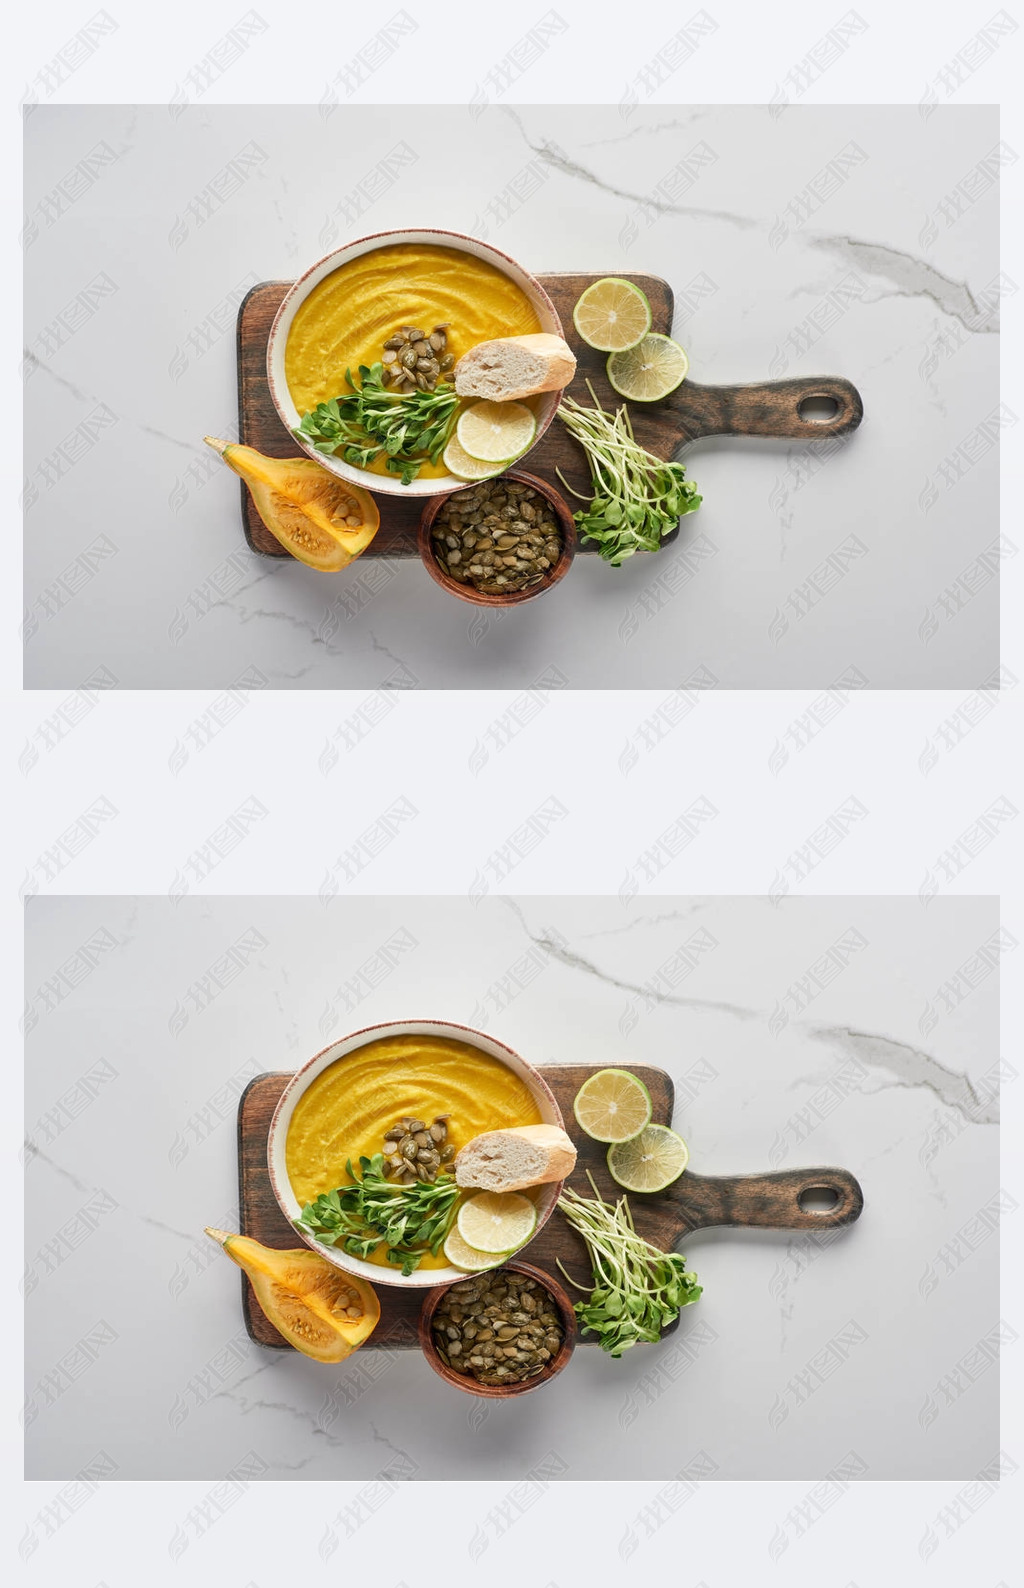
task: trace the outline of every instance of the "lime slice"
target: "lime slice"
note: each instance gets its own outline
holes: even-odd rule
[[[460,416],[457,426],[457,439],[471,459],[504,466],[520,455],[532,444],[537,428],[536,420],[531,410],[521,403],[481,401],[466,409]]]
[[[616,352],[636,346],[650,330],[652,319],[649,301],[644,293],[631,282],[622,278],[608,277],[596,282],[581,295],[573,311],[574,324],[581,338],[590,346],[601,351]]]
[[[478,1272],[497,1266],[506,1259],[507,1253],[496,1254],[482,1252],[470,1246],[461,1235],[457,1228],[453,1228],[446,1239],[443,1250],[450,1264],[466,1272]]]
[[[458,1211],[457,1228],[464,1241],[476,1252],[507,1255],[522,1246],[532,1235],[537,1223],[537,1210],[530,1200],[516,1193],[501,1193],[483,1192],[467,1200]]]
[[[606,1069],[600,1071],[585,1082],[577,1094],[574,1103],[574,1112],[578,1123],[591,1138],[603,1142],[622,1143],[638,1135],[650,1122],[652,1110],[650,1094],[642,1082],[628,1071],[617,1069]]]
[[[637,1137],[609,1146],[607,1157],[609,1171],[617,1183],[629,1191],[650,1193],[662,1190],[678,1179],[688,1164],[688,1147],[682,1137],[668,1127],[649,1123]]]
[[[471,481],[489,478],[501,473],[514,460],[508,459],[497,463],[481,461],[470,456],[461,445],[456,436],[452,436],[443,454],[443,461],[450,474],[458,478]]]
[[[625,351],[612,353],[607,360],[606,369],[609,381],[617,393],[629,399],[640,402],[652,402],[664,397],[677,388],[685,378],[689,367],[687,354],[679,344],[667,336],[651,332],[636,346]]]

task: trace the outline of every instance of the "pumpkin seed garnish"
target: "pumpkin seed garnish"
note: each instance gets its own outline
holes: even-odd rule
[[[449,1114],[435,1117],[428,1129],[426,1122],[405,1116],[384,1134],[384,1151],[383,1174],[397,1184],[409,1185],[418,1182],[432,1183],[436,1181],[442,1163],[449,1162],[454,1155],[454,1147],[447,1144]]]
[[[382,383],[392,392],[407,393],[415,390],[434,391],[440,376],[454,368],[455,358],[447,352],[447,331],[450,321],[436,326],[429,336],[418,327],[405,325],[391,335],[383,345],[382,356]]]

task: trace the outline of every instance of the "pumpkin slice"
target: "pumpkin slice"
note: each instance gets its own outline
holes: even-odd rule
[[[371,494],[340,479],[309,458],[276,459],[262,454],[252,448],[211,437],[203,438],[246,483],[263,523],[292,556],[318,571],[335,572],[345,568],[369,546],[379,526],[379,511]]]
[[[357,1277],[341,1271],[309,1250],[272,1250],[250,1238],[209,1227],[205,1232],[220,1244],[231,1259],[247,1274],[263,1312],[290,1344],[304,1354],[320,1362],[340,1362],[366,1341],[380,1319],[380,1306],[374,1288]]]

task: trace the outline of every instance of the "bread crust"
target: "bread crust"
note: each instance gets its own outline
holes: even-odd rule
[[[577,1153],[572,1141],[560,1127],[541,1124],[486,1132],[474,1138],[460,1151],[454,1162],[457,1183],[464,1186],[499,1191],[520,1191],[535,1185],[551,1183],[565,1179],[575,1167]],[[544,1154],[545,1161],[542,1173],[527,1175],[505,1174],[493,1159],[483,1169],[475,1163],[483,1149],[498,1153],[502,1146],[517,1140]]]
[[[533,333],[523,336],[494,339],[475,345],[459,361],[454,370],[456,392],[460,395],[482,397],[500,401],[512,401],[554,390],[561,390],[570,383],[576,373],[576,359],[568,345],[562,338],[550,333]],[[528,381],[518,380],[510,373],[501,384],[500,394],[494,389],[500,378],[493,369],[485,371],[480,367],[486,359],[499,359],[520,352],[539,360],[544,367],[539,377]]]

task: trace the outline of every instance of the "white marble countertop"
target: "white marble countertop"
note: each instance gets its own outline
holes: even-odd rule
[[[998,273],[998,113],[987,107],[828,108],[508,107],[308,108],[36,106],[27,120],[26,683],[67,689],[93,677],[124,688],[227,687],[247,678],[259,687],[525,687],[553,669],[571,688],[671,686],[695,677],[723,687],[981,687],[998,668],[997,437],[1014,416],[999,411],[996,329],[1001,296],[1016,288]],[[200,443],[204,433],[236,434],[235,309],[249,285],[293,276],[343,239],[419,220],[485,235],[536,271],[574,269],[658,272],[671,282],[694,379],[711,384],[826,372],[850,377],[863,394],[866,422],[848,442],[807,444],[726,439],[697,442],[684,456],[706,499],[672,547],[617,572],[586,556],[551,596],[487,624],[432,585],[418,563],[364,563],[337,579],[250,554],[241,532],[237,482]]]
[[[1017,1205],[1000,1190],[996,1117],[998,959],[1010,947],[993,900],[747,899],[334,899],[32,898],[27,913],[27,1478],[66,1479],[103,1449],[124,1478],[217,1478],[248,1460],[249,1476],[364,1479],[385,1469],[421,1478],[632,1477],[962,1479],[986,1469],[998,1452],[998,1222]],[[706,1290],[669,1340],[614,1361],[583,1345],[554,1386],[493,1409],[450,1390],[415,1352],[362,1352],[338,1369],[255,1347],[242,1329],[238,1275],[200,1231],[237,1222],[235,1117],[238,1094],[253,1074],[297,1067],[333,1037],[378,1020],[427,1014],[487,1027],[535,1062],[654,1063],[670,1072],[694,1170],[711,1174],[832,1163],[858,1175],[867,1201],[859,1224],[831,1238],[736,1230],[703,1231],[684,1247]]]

